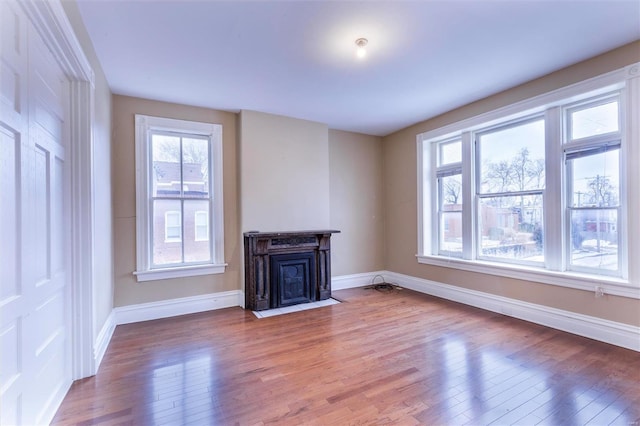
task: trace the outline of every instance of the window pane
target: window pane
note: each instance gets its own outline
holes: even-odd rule
[[[439,165],[443,165],[460,162],[462,161],[462,149],[461,142],[459,139],[458,141],[448,142],[439,144]]]
[[[185,216],[185,238],[184,247],[185,262],[204,262],[211,260],[211,253],[208,234],[209,230],[208,224],[209,202],[202,200],[185,200],[184,204]]]
[[[518,259],[539,262],[544,262],[543,249],[543,209],[542,194],[538,195],[494,197],[490,198],[481,198],[479,203],[480,249],[481,255],[508,259]]]
[[[480,134],[478,140],[479,145],[480,193],[495,193],[541,189],[545,186],[545,137],[544,120],[540,119],[515,126]]]
[[[571,120],[571,139],[576,139],[618,131],[619,130],[618,109],[618,101],[613,101],[608,103],[570,112]]]
[[[190,138],[183,138],[182,142],[183,158],[183,179],[184,183],[183,188],[186,197],[199,197],[206,198],[209,193],[209,170],[208,158],[209,146],[208,139]]]
[[[619,149],[614,150],[578,158],[567,161],[571,166],[571,174],[572,196],[570,200],[572,207],[610,207],[619,205]]]
[[[440,178],[442,203],[442,210],[449,211],[461,211],[462,207],[462,190],[461,175],[453,175]]]
[[[462,190],[461,175],[454,175],[439,178],[441,203],[441,218],[439,226],[439,250],[442,251],[462,253]]]
[[[588,209],[586,210],[575,210],[571,212],[571,265],[580,267],[614,271],[618,270],[618,240],[617,209]]]
[[[153,205],[153,253],[152,264],[157,265],[172,264],[182,262],[182,242],[181,203],[179,200],[154,200]]]
[[[462,213],[453,211],[451,212],[442,212],[440,228],[440,238],[439,247],[440,251],[445,251],[449,252],[462,253]]]
[[[159,134],[152,134],[151,146],[153,163],[151,172],[153,188],[152,193],[154,197],[179,197],[181,189],[180,154],[180,138],[178,137]]]

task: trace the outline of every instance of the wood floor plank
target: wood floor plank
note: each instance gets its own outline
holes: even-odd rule
[[[143,425],[297,425],[364,424],[368,425],[525,424],[638,424],[640,417],[640,357],[639,353],[493,313],[406,290],[384,293],[359,288],[334,292],[342,304],[260,319],[238,307],[117,327],[97,376],[73,384],[52,424],[57,425],[120,424]]]

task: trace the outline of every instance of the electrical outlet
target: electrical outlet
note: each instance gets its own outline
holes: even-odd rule
[[[603,297],[605,293],[604,290],[604,288],[600,286],[596,286],[595,289],[595,297],[598,298]]]

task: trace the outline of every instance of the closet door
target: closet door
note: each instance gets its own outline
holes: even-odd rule
[[[66,155],[68,135],[66,121],[69,98],[69,85],[56,60],[24,14],[18,1],[1,1],[0,103],[0,352],[0,384],[1,400],[0,425],[48,423],[71,382],[70,319],[70,301],[68,277],[69,225],[67,204],[69,191]]]

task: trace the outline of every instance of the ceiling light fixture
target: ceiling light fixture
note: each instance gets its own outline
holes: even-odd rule
[[[363,59],[366,55],[366,47],[369,41],[365,38],[358,38],[355,42],[355,43],[357,47],[356,53],[357,57]]]

